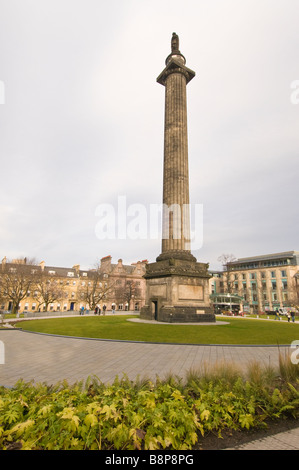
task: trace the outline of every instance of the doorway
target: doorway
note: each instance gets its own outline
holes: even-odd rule
[[[153,301],[152,302],[152,313],[155,321],[156,320],[158,319],[158,302],[159,301],[155,300]]]

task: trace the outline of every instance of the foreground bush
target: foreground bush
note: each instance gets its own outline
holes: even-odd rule
[[[88,449],[191,449],[195,447],[199,435],[203,436],[210,431],[217,432],[221,437],[221,431],[228,429],[247,429],[265,426],[266,420],[288,417],[299,418],[299,387],[298,368],[292,372],[291,381],[270,369],[262,369],[258,364],[251,364],[244,377],[236,368],[226,365],[199,373],[190,371],[184,382],[178,378],[171,376],[162,381],[157,378],[155,383],[149,380],[131,382],[125,376],[122,380],[116,379],[112,385],[105,385],[96,379],[90,379],[85,383],[70,385],[64,382],[51,386],[44,384],[37,384],[18,382],[13,389],[0,388],[0,449],[28,449],[33,450]],[[281,366],[284,371],[287,363],[281,361]]]

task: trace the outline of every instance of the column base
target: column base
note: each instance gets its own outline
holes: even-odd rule
[[[140,318],[150,320],[154,320],[169,323],[183,323],[216,322],[211,303],[209,293],[209,280],[211,276],[208,270],[208,264],[198,262],[194,261],[171,258],[172,259],[164,259],[147,265],[145,277],[147,290],[146,297],[146,305],[141,309]]]

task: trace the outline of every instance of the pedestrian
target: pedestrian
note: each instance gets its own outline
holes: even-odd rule
[[[84,306],[82,306],[80,310],[80,315],[84,315]]]
[[[288,322],[290,322],[291,316],[290,312],[288,310],[287,314]]]
[[[295,322],[295,311],[293,310],[292,309],[291,314],[292,322]]]
[[[99,305],[98,310],[98,314],[101,315],[101,307]]]
[[[113,302],[112,307],[112,313],[115,314],[115,305]]]
[[[104,303],[103,308],[103,314],[105,317],[106,306]]]
[[[98,313],[99,308],[97,305],[95,308],[94,314],[97,315]]]

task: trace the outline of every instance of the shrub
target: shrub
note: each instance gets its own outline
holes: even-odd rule
[[[264,426],[267,420],[291,416],[298,419],[299,399],[299,381],[297,376],[286,374],[282,375],[266,368],[262,369],[258,364],[251,364],[244,375],[232,364],[222,364],[209,370],[206,367],[204,373],[192,370],[187,375],[185,380],[169,375],[164,381],[157,377],[156,383],[148,379],[139,379],[133,382],[126,377],[118,378],[110,385],[105,385],[96,377],[89,378],[85,383],[81,382],[70,386],[66,381],[54,385],[26,383],[19,381],[12,389],[0,388],[0,449],[16,448],[37,450],[100,449],[193,449],[200,435],[204,436],[209,431],[216,432],[220,436],[223,429],[247,429]]]

